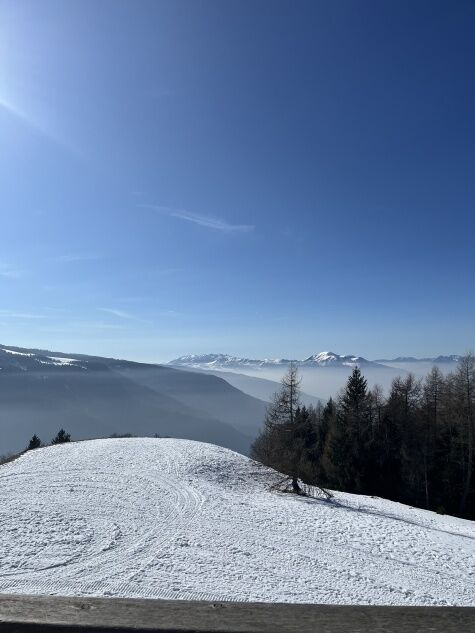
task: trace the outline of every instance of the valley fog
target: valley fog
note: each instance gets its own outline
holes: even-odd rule
[[[331,397],[335,397],[344,386],[354,367],[306,367],[298,366],[299,374],[301,378],[301,389],[312,396],[326,400]],[[424,378],[435,364],[430,362],[418,361],[416,362],[403,362],[399,363],[387,362],[379,367],[362,367],[361,370],[368,383],[369,389],[378,383],[387,395],[392,382],[397,377],[412,373],[418,378]],[[239,372],[248,376],[279,382],[286,371],[285,367],[269,368],[250,368],[240,367]],[[437,365],[444,375],[455,370],[456,363],[441,363]],[[219,374],[223,376],[235,373],[229,370],[221,369]]]

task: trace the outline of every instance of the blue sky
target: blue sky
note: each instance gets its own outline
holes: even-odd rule
[[[0,4],[0,342],[161,362],[185,353],[220,351],[255,357],[270,356],[303,357],[323,349],[374,357],[405,354],[463,353],[474,346],[475,318],[475,80],[475,6],[474,2],[376,1],[309,2],[68,0],[3,0]]]

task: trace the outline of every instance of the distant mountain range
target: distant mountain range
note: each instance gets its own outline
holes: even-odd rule
[[[406,363],[431,362],[436,364],[441,363],[457,363],[461,357],[460,355],[439,355],[441,356],[433,357],[418,358],[412,357],[399,357],[392,359],[379,359],[374,362],[385,364],[383,363]]]
[[[174,366],[184,366],[200,368],[213,369],[217,368],[230,369],[287,366],[294,362],[297,366],[308,367],[328,367],[326,366],[339,367],[370,366],[377,367],[381,364],[376,361],[371,361],[359,356],[345,355],[340,355],[332,352],[324,351],[310,356],[302,360],[280,359],[263,359],[263,360],[244,358],[222,354],[188,355],[180,357],[169,362],[168,364]]]
[[[34,432],[47,443],[62,426],[76,439],[94,438],[127,433],[144,436],[156,434],[211,442],[246,453],[264,418],[266,403],[235,388],[223,379],[210,374],[193,372],[166,366],[146,364],[77,354],[68,354],[0,345],[0,454],[23,449]]]
[[[279,387],[278,381],[292,361],[302,369],[303,383],[302,403],[313,404],[336,393],[343,385],[352,368],[357,365],[362,367],[370,385],[380,383],[386,388],[395,376],[410,370],[425,376],[428,363],[438,363],[444,371],[455,366],[459,356],[441,356],[429,359],[399,358],[391,360],[371,361],[359,356],[320,352],[302,360],[241,358],[224,354],[189,355],[178,358],[165,365],[139,363],[122,360],[0,345],[0,455],[22,449],[35,432],[47,443],[62,426],[76,439],[106,437],[112,434],[159,435],[207,441],[246,453],[264,418],[267,401]]]
[[[224,354],[210,354],[196,355],[192,354],[183,356],[170,361],[168,365],[179,367],[197,368],[210,370],[219,369],[237,370],[242,369],[287,367],[292,363],[302,368],[323,367],[342,367],[346,368],[355,366],[375,368],[382,368],[387,363],[407,363],[430,362],[437,364],[458,362],[460,356],[456,355],[434,357],[430,358],[400,357],[392,359],[380,359],[372,361],[360,356],[350,355],[343,355],[328,351],[324,351],[312,355],[302,360],[294,359],[252,359]]]

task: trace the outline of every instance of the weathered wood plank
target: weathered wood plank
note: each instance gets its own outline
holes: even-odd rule
[[[439,607],[400,607],[234,603],[88,598],[76,598],[40,596],[0,595],[0,633],[74,633],[95,631],[106,633],[127,629],[136,631],[170,633],[292,633],[298,632],[333,633],[454,633],[475,631],[475,608]]]

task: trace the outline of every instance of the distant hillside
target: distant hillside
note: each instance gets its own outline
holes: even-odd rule
[[[227,382],[241,391],[261,400],[268,402],[272,400],[273,395],[281,389],[281,382],[277,381],[236,372],[228,370],[191,368],[189,367],[185,370],[196,372],[204,372],[222,378]],[[300,398],[301,403],[306,406],[315,406],[324,401],[320,397],[314,396],[302,391]],[[285,371],[283,368],[282,374],[283,376]]]
[[[75,439],[106,437],[114,433],[130,433],[138,435],[165,435],[213,442],[246,453],[264,417],[265,403],[242,392],[216,376],[174,369],[168,366],[152,365],[98,357],[4,346],[0,347],[0,454],[22,449],[35,432],[45,441],[49,441],[60,427],[65,427]]]

